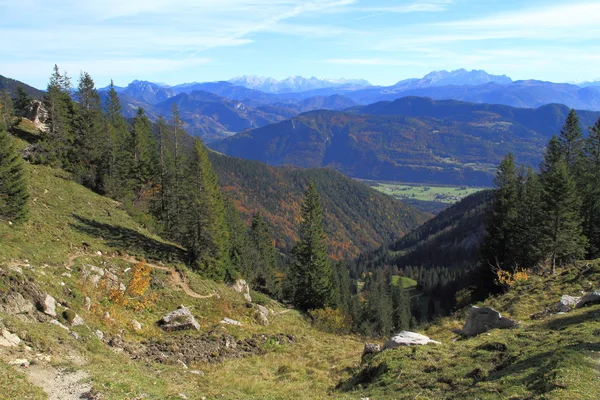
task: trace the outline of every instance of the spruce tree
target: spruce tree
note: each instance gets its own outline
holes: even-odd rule
[[[32,102],[32,98],[27,94],[22,85],[18,85],[16,92],[16,96],[14,100],[15,115],[19,118],[25,118],[27,114],[28,109]]]
[[[593,259],[600,257],[600,118],[590,130],[585,142],[585,158],[584,162],[585,180],[585,185],[583,189],[583,203],[582,210],[584,235],[588,238],[589,242],[588,257]]]
[[[580,200],[575,183],[569,172],[564,152],[559,139],[555,136],[550,140],[541,169],[541,180],[543,188],[542,200],[544,217],[543,226],[543,244],[545,252],[550,261],[553,274],[556,270],[556,265],[561,263],[574,261],[584,255],[586,240],[582,233],[580,213]]]
[[[253,217],[250,231],[250,235],[256,256],[254,261],[254,265],[248,277],[253,287],[257,290],[272,294],[278,294],[275,278],[276,262],[276,250],[273,243],[273,234],[259,211]]]
[[[518,184],[513,154],[508,154],[501,163],[498,168],[495,180],[496,188],[491,213],[486,225],[486,234],[482,248],[483,263],[482,270],[488,270],[496,268],[511,269],[516,268],[516,249],[520,244],[516,242],[515,230],[518,218]],[[494,274],[490,272],[485,280],[488,285]]]
[[[403,287],[401,278],[399,279],[397,284],[392,285],[391,290],[391,294],[393,310],[393,325],[396,331],[408,330],[410,327],[411,316],[410,305],[410,298],[406,289]]]
[[[182,244],[187,248],[192,266],[204,276],[217,280],[223,280],[226,274],[229,248],[224,204],[216,176],[209,161],[207,151],[203,144],[198,139],[194,144],[193,152],[185,172],[187,178],[184,185],[181,189],[181,212],[182,216],[180,220],[182,236]]]
[[[564,159],[570,172],[574,174],[577,167],[577,163],[583,152],[584,140],[578,116],[575,110],[571,109],[568,115],[559,137],[561,151],[564,155]]]
[[[141,197],[144,189],[149,184],[155,180],[159,163],[157,145],[152,135],[150,122],[143,109],[139,107],[133,122],[132,138],[133,136],[133,177],[135,181],[134,191],[137,201]]]
[[[226,199],[224,203],[225,207],[225,216],[229,239],[229,243],[228,258],[229,256],[228,268],[226,272],[226,281],[233,281],[237,279],[241,276],[247,277],[252,273],[253,267],[253,260],[257,257],[256,250],[253,245],[248,231],[248,227],[243,221],[240,213],[230,199]]]
[[[308,310],[322,308],[329,304],[332,296],[331,273],[323,222],[323,214],[320,197],[315,184],[311,180],[305,193],[301,211],[300,240],[293,248],[293,263],[290,269],[290,278],[292,282],[293,294],[293,303],[302,310]]]
[[[23,164],[21,157],[15,148],[14,141],[5,129],[0,129],[0,219],[15,221],[21,221],[27,218],[28,212],[28,208],[27,204],[28,198],[27,186]]]
[[[518,217],[516,225],[517,259],[517,264],[525,268],[533,268],[543,260],[543,247],[541,237],[539,230],[542,225],[544,218],[542,207],[542,188],[540,180],[537,174],[530,167],[524,176],[522,184],[520,186],[518,204]]]
[[[0,91],[0,129],[4,129],[8,130],[12,124],[12,118],[14,114],[13,102],[8,92],[4,89]]]

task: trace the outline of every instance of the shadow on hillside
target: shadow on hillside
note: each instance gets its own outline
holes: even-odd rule
[[[186,260],[186,255],[182,248],[172,245],[157,241],[131,229],[103,223],[73,214],[72,216],[78,223],[70,225],[79,231],[95,237],[104,239],[107,245],[112,248],[126,252],[133,255],[143,257],[149,260],[153,259],[167,262],[182,261]]]
[[[513,363],[511,358],[507,359],[504,365],[502,364],[496,367],[496,371],[489,376],[486,381],[501,381],[506,377],[518,374],[526,370],[534,371],[521,379],[520,383],[528,389],[538,395],[542,395],[563,387],[559,382],[552,380],[556,373],[566,364],[571,364],[576,363],[582,366],[587,366],[598,370],[598,366],[584,358],[587,354],[600,351],[600,343],[579,343],[535,355],[535,356]]]
[[[590,309],[585,312],[581,313],[554,318],[548,321],[544,325],[545,327],[552,330],[561,330],[566,328],[572,325],[576,325],[592,320],[597,320],[600,316],[600,309],[595,307],[592,309]]]
[[[40,140],[40,136],[27,131],[18,127],[14,127],[10,129],[10,133],[14,136],[27,142],[31,144],[33,144],[39,141]]]

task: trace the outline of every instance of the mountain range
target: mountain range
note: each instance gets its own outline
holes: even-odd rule
[[[517,162],[537,167],[549,137],[559,132],[570,109],[563,105],[547,105],[537,109],[521,109],[500,105],[478,104],[450,100],[438,101],[426,98],[406,97],[390,102],[381,102],[367,106],[357,106],[344,111],[312,111],[275,124],[243,132],[212,145],[214,149],[229,155],[262,161],[270,165],[292,165],[309,168],[329,167],[355,178],[408,182],[478,185],[491,186],[496,165],[509,152],[514,152]],[[584,128],[593,124],[600,116],[599,112],[580,111],[579,115]]]
[[[228,80],[232,84],[269,93],[291,93],[308,91],[318,89],[334,87],[350,87],[359,88],[372,86],[369,82],[363,79],[319,79],[315,77],[307,78],[299,76],[291,76],[283,80],[277,80],[272,78],[259,76],[251,76],[245,75]]]

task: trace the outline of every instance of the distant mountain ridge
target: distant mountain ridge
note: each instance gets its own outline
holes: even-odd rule
[[[436,87],[453,85],[460,86],[475,86],[490,83],[495,83],[503,85],[513,83],[512,79],[505,75],[495,75],[489,74],[485,71],[481,70],[474,70],[468,71],[465,69],[457,69],[459,70],[449,71],[444,70],[438,71],[432,71],[420,79],[411,79],[403,80],[392,86],[395,87],[415,88]]]
[[[229,80],[230,83],[252,89],[254,89],[269,93],[291,93],[308,91],[318,89],[333,87],[349,86],[356,87],[367,87],[372,86],[369,82],[363,79],[331,79],[327,78],[321,79],[315,77],[307,78],[300,76],[291,76],[283,80],[277,80],[269,77],[255,76],[245,76],[236,77]]]
[[[16,96],[16,91],[18,86],[22,86],[26,93],[35,98],[41,99],[45,92],[41,90],[35,88],[20,81],[13,79],[0,75],[0,91],[5,90],[12,96]]]
[[[549,136],[559,133],[569,111],[565,105],[549,105],[536,109],[520,109],[507,106],[469,103],[450,100],[438,101],[427,98],[407,97],[391,102],[382,102],[366,106],[357,106],[345,111],[312,111],[275,124],[237,134],[218,143],[212,144],[213,148],[228,155],[261,161],[271,165],[292,165],[309,168],[330,167],[354,178],[422,183],[463,184],[474,186],[491,186],[496,166],[508,152],[513,152],[518,162],[538,167]],[[584,129],[594,124],[600,116],[600,112],[580,111],[579,115]]]

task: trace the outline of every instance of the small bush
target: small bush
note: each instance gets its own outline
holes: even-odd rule
[[[325,332],[339,334],[345,334],[350,333],[352,326],[351,318],[338,309],[333,309],[328,307],[324,309],[311,310],[310,314],[313,318],[313,323],[316,328]]]
[[[68,309],[63,312],[63,316],[68,323],[71,324],[72,324],[76,316],[76,314],[73,310],[69,309]]]

